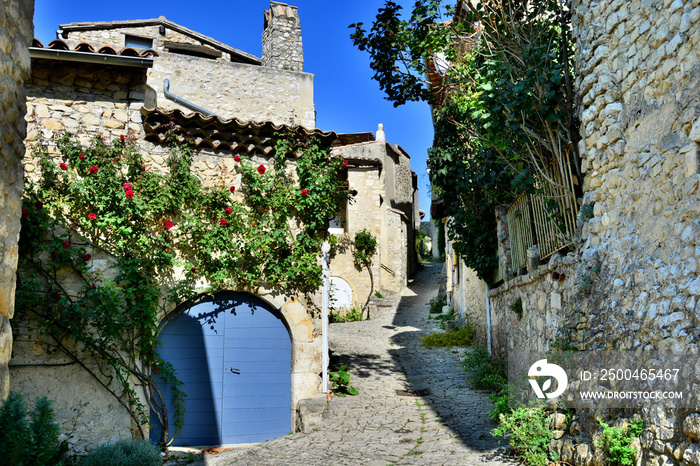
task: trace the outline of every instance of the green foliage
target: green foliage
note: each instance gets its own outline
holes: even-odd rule
[[[374,296],[379,299],[383,299],[384,298],[383,294],[379,291],[375,291]]]
[[[520,318],[522,317],[523,311],[523,305],[522,298],[518,296],[514,302],[509,305],[509,309],[514,313]]]
[[[369,305],[372,294],[374,290],[374,283],[372,269],[372,261],[376,252],[377,244],[377,238],[364,228],[362,231],[356,233],[353,244],[353,255],[355,266],[360,270],[366,268],[370,277],[370,291],[362,310],[364,312],[366,309],[369,320]]]
[[[377,242],[376,237],[364,228],[361,232],[356,233],[354,243],[353,257],[356,264],[361,265],[365,265],[371,262],[373,257],[376,252]]]
[[[597,446],[602,449],[608,462],[613,465],[619,465],[626,466],[634,464],[634,458],[637,452],[631,445],[635,438],[641,435],[643,431],[643,419],[636,419],[630,422],[624,429],[617,427],[610,426],[598,418],[599,423],[603,428],[603,433]]]
[[[588,221],[594,217],[594,208],[593,204],[585,204],[580,207],[579,213],[579,217],[583,222],[587,222]]]
[[[500,392],[507,383],[507,377],[506,368],[504,364],[488,354],[488,350],[481,346],[476,346],[466,353],[463,363],[465,370],[470,373],[472,382],[475,388],[487,390],[494,392]]]
[[[446,332],[432,333],[421,338],[421,342],[425,348],[436,347],[462,347],[471,345],[474,340],[474,330],[468,326],[451,329]]]
[[[352,382],[350,381],[350,377],[347,371],[348,367],[342,364],[338,371],[330,372],[329,375],[329,379],[333,385],[332,389],[335,394],[342,397],[346,395],[356,395],[359,393],[357,388],[351,386]]]
[[[342,314],[338,314],[334,313],[329,314],[329,319],[330,323],[341,323],[348,322],[363,321],[363,315],[362,310],[354,305],[351,309]]]
[[[68,450],[63,443],[59,442],[60,428],[55,421],[55,415],[51,401],[46,398],[36,398],[35,407],[27,419],[27,411],[23,396],[18,393],[11,392],[0,409],[0,455],[3,459],[3,463],[12,466],[39,466],[60,464],[61,456]]]
[[[132,440],[128,439],[124,439],[112,444],[106,444],[99,447],[91,452],[80,461],[79,466],[159,466],[163,463],[160,449],[155,445],[145,440],[141,439]]]
[[[509,437],[509,443],[526,466],[545,466],[549,463],[548,458],[549,444],[553,437],[545,409],[538,407],[523,407],[515,410],[508,414],[501,414],[499,427],[492,431],[492,435],[503,438]]]
[[[510,395],[509,388],[508,384],[505,384],[500,392],[496,393],[488,394],[494,406],[493,408],[489,409],[489,413],[492,419],[499,420],[501,415],[506,415],[511,412],[510,403]]]
[[[163,444],[168,440],[166,405],[155,383],[155,376],[170,385],[175,411],[173,418],[177,429],[184,425],[182,403],[185,396],[174,369],[159,358],[156,349],[160,314],[198,295],[228,289],[284,288],[301,292],[315,290],[321,283],[320,253],[329,220],[352,195],[343,178],[343,158],[331,156],[326,147],[302,133],[278,135],[273,161],[266,166],[235,156],[236,168],[241,174],[242,186],[204,187],[190,167],[194,152],[172,134],[167,135],[169,151],[166,173],[149,171],[134,142],[127,137],[108,142],[96,137],[88,147],[81,146],[70,133],[56,135],[51,152],[47,141],[40,141],[32,148],[40,169],[38,178],[27,177],[24,196],[17,283],[15,331],[40,339],[50,352],[61,351],[80,364],[125,407],[144,438],[148,437],[142,426],[149,424],[149,411],[156,413],[163,428]],[[147,386],[149,407],[142,405],[135,386]],[[166,296],[161,293],[163,282],[169,284]],[[100,263],[112,264],[107,270]]]
[[[446,295],[441,296],[439,295],[430,300],[429,305],[430,303],[430,313],[435,314],[442,313],[443,308],[446,304]]]
[[[574,114],[576,97],[573,87],[573,44],[570,38],[570,6],[560,7],[559,2],[462,2],[461,14],[452,22],[453,9],[438,0],[417,0],[408,20],[401,19],[399,6],[388,0],[378,13],[370,31],[365,31],[359,23],[350,26],[355,29],[351,37],[358,48],[370,54],[374,77],[396,106],[412,100],[428,100],[437,103],[435,115],[435,143],[429,154],[431,184],[444,202],[445,214],[453,218],[449,225],[449,237],[455,242],[455,250],[482,279],[490,283],[496,266],[495,207],[512,202],[522,192],[534,193],[540,170],[555,159],[562,165],[571,164],[577,174],[579,164],[577,152],[578,128]],[[429,84],[423,77],[431,60],[443,67],[438,83]],[[540,176],[540,187],[548,181]]]

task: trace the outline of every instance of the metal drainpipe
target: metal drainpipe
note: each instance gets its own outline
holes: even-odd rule
[[[492,354],[491,328],[490,304],[489,293],[489,287],[487,283],[485,283],[486,295],[487,316],[486,314],[487,322],[487,345],[489,356],[493,355]]]
[[[164,86],[163,90],[166,97],[190,109],[204,114],[208,116],[216,116],[215,114],[184,99],[171,93],[169,90],[170,84],[169,79],[164,79]]]

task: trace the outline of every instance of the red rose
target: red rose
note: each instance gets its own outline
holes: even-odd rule
[[[240,162],[241,161],[241,157],[239,155],[235,155],[234,157],[234,161],[236,162]]]
[[[234,193],[236,188],[234,187],[236,186],[231,186],[230,188],[230,192],[233,193]]]
[[[59,166],[62,170],[67,170],[68,167],[67,166],[65,163],[60,163]]]
[[[84,161],[85,159],[85,154],[79,154],[79,156],[78,156],[81,161]]]
[[[196,267],[192,267],[191,270],[192,273],[195,273],[197,271]]]
[[[58,258],[58,252],[56,251],[52,251],[51,253],[51,257],[54,259]]]
[[[63,248],[68,249],[71,247],[71,242],[68,240],[67,240],[62,243],[63,247]]]
[[[144,166],[142,166],[140,167],[142,171],[146,171],[146,167]]]
[[[357,190],[353,190],[352,193],[353,196],[356,196],[358,194]]]
[[[261,164],[258,168],[257,170],[259,174],[264,174],[266,170],[265,166]]]
[[[38,209],[42,209],[44,204],[40,201],[36,201],[35,204],[35,208]]]
[[[92,258],[91,254],[87,253],[85,254],[84,254],[82,258],[86,262],[90,261]]]
[[[52,296],[55,300],[59,300],[61,298],[61,294],[58,292],[54,292]]]
[[[221,218],[219,222],[221,226],[226,226],[227,224],[227,223],[226,219],[222,218]]]
[[[98,171],[98,167],[94,165],[89,168],[89,173],[92,174],[96,174]]]
[[[119,162],[119,158],[114,158],[113,161],[115,163]]]
[[[228,207],[223,211],[228,215],[230,215],[232,213],[232,209],[229,207]]]
[[[89,219],[91,220],[95,220],[97,216],[95,213],[90,213],[88,216]]]
[[[170,221],[166,221],[165,224],[165,229],[168,230],[172,228],[173,227],[173,223]]]
[[[28,218],[29,216],[29,210],[27,209],[22,209],[22,214],[21,218],[24,219]]]
[[[343,160],[342,165],[343,167],[347,166],[349,162],[347,161],[349,160]]]
[[[120,135],[120,140],[123,144],[125,142],[125,138],[124,135]]]
[[[133,198],[134,196],[134,191],[130,190],[128,190],[127,192],[126,190],[125,196],[129,199]]]
[[[302,189],[301,192],[302,196],[306,196],[308,195],[308,191],[306,189]]]
[[[123,187],[125,191],[129,191],[133,190],[133,186],[129,183],[125,183],[123,186]]]

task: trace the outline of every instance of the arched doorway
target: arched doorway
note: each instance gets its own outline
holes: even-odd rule
[[[246,293],[223,292],[198,302],[177,316],[162,329],[159,340],[162,345],[158,352],[162,358],[173,365],[186,393],[184,427],[173,441],[172,446],[220,445],[259,442],[286,435],[291,429],[291,341],[289,333],[279,313],[257,297]],[[166,390],[165,395],[168,400],[168,409],[171,413],[170,393]],[[175,432],[171,414],[170,433]]]

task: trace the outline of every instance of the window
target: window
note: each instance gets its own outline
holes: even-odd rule
[[[125,35],[125,47],[129,47],[141,49],[148,49],[152,48],[153,44],[153,39],[140,37],[137,36]]]

